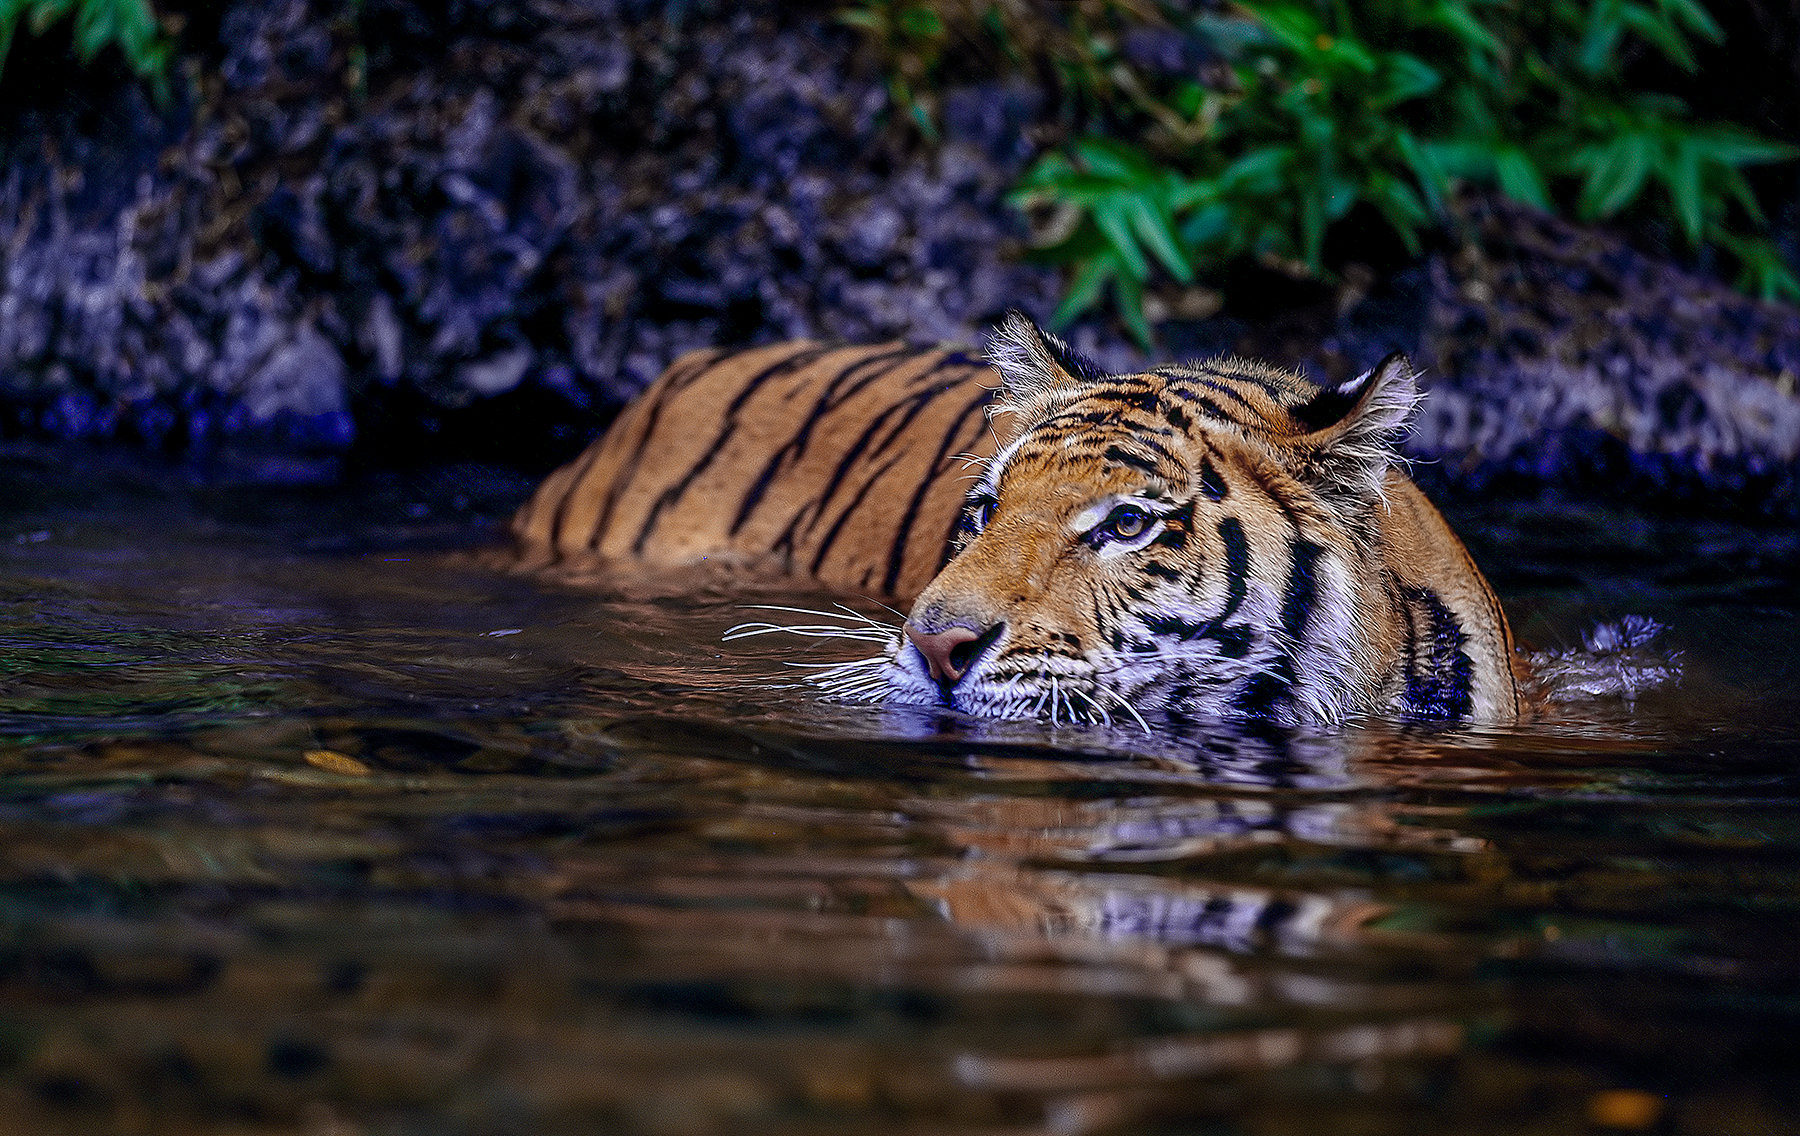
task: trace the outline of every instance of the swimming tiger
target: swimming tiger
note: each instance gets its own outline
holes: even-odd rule
[[[1468,722],[1510,722],[1523,708],[1508,621],[1491,588],[1444,519],[1400,469],[1394,447],[1419,397],[1413,370],[1398,353],[1343,385],[1320,385],[1289,371],[1230,357],[1109,375],[1016,312],[997,327],[984,362],[953,351],[796,342],[733,353],[702,351],[679,358],[591,447],[546,480],[512,522],[518,544],[535,559],[589,556],[653,572],[708,560],[808,577],[832,588],[912,605],[881,655],[833,673],[837,688],[884,701],[952,707],[978,715],[1107,721],[1150,711],[1321,724],[1367,714]]]

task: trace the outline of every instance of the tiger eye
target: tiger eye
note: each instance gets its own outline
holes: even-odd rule
[[[1107,520],[1107,530],[1113,536],[1119,539],[1131,539],[1143,533],[1150,523],[1150,517],[1142,510],[1133,506],[1123,506],[1114,510]]]

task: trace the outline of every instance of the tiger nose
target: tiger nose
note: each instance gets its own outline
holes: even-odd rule
[[[936,632],[924,632],[909,621],[904,626],[905,634],[924,659],[932,679],[942,686],[947,687],[959,681],[987,643],[993,640],[998,627],[982,632],[963,626],[951,626]]]

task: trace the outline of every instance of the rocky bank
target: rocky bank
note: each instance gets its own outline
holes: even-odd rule
[[[940,146],[914,145],[893,128],[886,90],[824,4],[651,2],[647,0],[364,0],[242,0],[185,11],[183,68],[168,105],[104,71],[54,91],[8,70],[11,105],[0,110],[0,416],[10,436],[121,440],[187,456],[239,451],[273,456],[279,476],[330,476],[342,456],[374,463],[480,457],[540,468],[568,454],[676,354],[696,346],[806,336],[972,343],[1009,306],[1048,315],[1060,282],[1023,258],[1025,226],[1002,200],[1050,112],[1032,88],[998,81],[951,95]],[[1166,326],[1169,351],[1251,350],[1338,374],[1402,346],[1428,368],[1431,393],[1411,443],[1426,478],[1445,490],[1594,491],[1660,501],[1728,493],[1735,508],[1793,514],[1800,447],[1800,311],[1753,301],[1602,234],[1479,200],[1465,210],[1475,236],[1328,305]],[[1113,364],[1135,360],[1115,331],[1099,321],[1074,329],[1076,344]]]

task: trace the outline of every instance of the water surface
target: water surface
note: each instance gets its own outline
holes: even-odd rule
[[[1055,728],[821,703],[783,663],[838,656],[816,646],[719,640],[748,614],[730,597],[625,601],[496,574],[442,552],[480,544],[523,485],[476,470],[369,481],[342,491],[199,488],[15,456],[0,481],[0,842],[0,1130],[41,1133],[1301,1133],[1800,1132],[1800,727],[1792,535],[1575,510],[1496,508],[1460,516],[1529,640],[1569,646],[1596,620],[1636,611],[1663,619],[1688,671],[1682,687],[1510,731],[1426,732],[1371,724],[1325,733]]]

